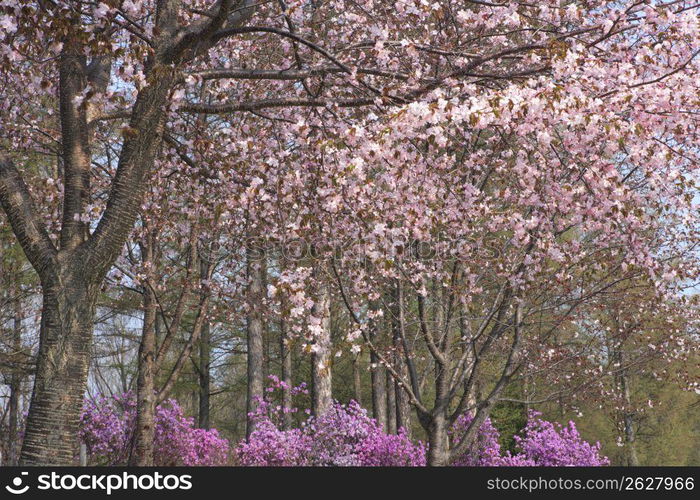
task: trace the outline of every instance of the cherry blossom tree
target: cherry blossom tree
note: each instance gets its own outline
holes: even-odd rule
[[[23,465],[71,463],[86,381],[96,301],[105,277],[121,254],[145,202],[155,199],[148,189],[155,173],[195,168],[207,175],[212,196],[220,196],[218,223],[229,228],[254,220],[268,241],[308,240],[314,259],[281,271],[277,281],[290,303],[290,328],[307,339],[314,358],[318,411],[329,407],[329,301],[341,299],[357,327],[348,342],[361,341],[395,380],[430,435],[429,463],[442,466],[466,450],[506,385],[518,374],[539,313],[552,310],[562,322],[596,295],[644,273],[663,295],[697,269],[693,262],[696,226],[698,17],[693,2],[482,2],[364,1],[290,2],[143,0],[0,2],[0,149],[0,202],[15,235],[42,284],[43,308],[36,377],[21,459]],[[470,388],[488,354],[502,360],[501,374],[485,399],[476,403],[474,418],[457,445],[449,446],[447,429],[470,406]],[[392,353],[374,343],[375,326],[385,309],[399,313]],[[413,360],[424,355],[433,361],[430,403],[421,385]],[[38,154],[54,167],[51,176],[32,175],[25,165]],[[337,259],[333,249],[350,238],[349,252]],[[144,342],[141,359],[153,359],[153,342]],[[407,337],[412,317],[416,322],[416,340]],[[392,297],[392,307],[376,307],[382,297]],[[426,259],[421,247],[442,257]]]

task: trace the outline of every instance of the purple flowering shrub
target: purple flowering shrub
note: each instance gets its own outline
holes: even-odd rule
[[[608,458],[600,455],[601,443],[591,444],[582,439],[573,421],[564,426],[541,419],[539,412],[529,411],[528,422],[521,435],[514,436],[519,452],[513,455],[509,452],[501,453],[498,431],[488,418],[481,426],[475,447],[453,462],[454,466],[602,466],[609,465]],[[473,419],[470,415],[462,415],[455,423],[451,431],[452,440],[457,440],[466,430]]]
[[[497,429],[493,425],[488,417],[481,425],[475,445],[464,454],[453,461],[452,465],[457,466],[498,466],[502,465],[501,448],[499,442],[500,435]],[[463,436],[473,419],[472,415],[464,414],[458,417],[450,430],[449,435],[453,442],[457,442]]]
[[[309,418],[298,428],[281,430],[280,420],[283,410],[266,400],[258,401],[258,408],[252,415],[255,422],[255,429],[247,441],[241,441],[235,451],[240,464],[250,466],[419,466],[425,464],[425,446],[421,443],[413,444],[403,430],[395,435],[385,433],[379,424],[354,400],[346,406],[336,402],[326,414]],[[270,376],[273,384],[267,392],[286,387],[282,381]],[[305,392],[305,385],[293,389],[294,393]]]
[[[276,377],[270,377],[273,385],[267,389],[268,398],[260,400],[252,417],[255,427],[248,440],[241,441],[234,449],[238,464],[247,466],[426,466],[426,444],[411,442],[403,428],[396,434],[388,434],[355,400],[346,405],[335,402],[326,414],[306,418],[299,427],[284,430],[282,424],[285,411],[296,413],[297,409],[285,409],[269,400],[273,392],[288,387]],[[572,421],[566,426],[542,420],[538,412],[529,412],[527,424],[520,435],[514,436],[518,451],[515,455],[501,450],[498,431],[488,418],[481,425],[475,445],[452,463],[456,466],[601,466],[609,464],[609,460],[600,454],[600,443],[590,444],[582,439]],[[227,463],[229,444],[215,430],[195,429],[193,419],[185,417],[181,408],[174,399],[157,406],[155,422],[155,464],[160,466],[175,465],[220,465]],[[86,403],[81,420],[80,440],[86,444],[93,464],[122,465],[127,463],[132,444],[136,417],[136,406],[133,396],[128,393]],[[450,430],[450,438],[453,444],[457,443],[472,421],[471,415],[460,416]],[[309,393],[303,384],[291,389],[293,395]]]
[[[528,416],[528,422],[521,436],[514,436],[517,446],[522,451],[512,457],[508,452],[502,459],[503,465],[518,466],[604,466],[610,464],[609,459],[600,455],[601,443],[591,444],[582,439],[573,421],[571,421],[565,426],[540,419],[540,413],[531,411]]]
[[[227,462],[229,447],[228,441],[220,437],[216,429],[207,430],[195,428],[194,419],[185,417],[182,409],[176,401],[171,399],[156,407],[155,425],[154,460],[156,466],[183,465],[189,466],[212,465],[222,465]],[[136,421],[136,403],[132,394],[126,393],[107,398],[101,398],[94,402],[86,402],[81,416],[80,439],[87,447],[91,462],[100,465],[126,465],[132,445]]]
[[[243,441],[235,448],[239,464],[249,466],[422,466],[426,464],[426,446],[421,442],[413,443],[402,428],[398,434],[388,434],[355,400],[345,405],[336,402],[326,414],[309,418],[297,428],[282,431],[281,420],[283,409],[266,400],[261,400],[254,415],[255,429],[247,441]],[[600,444],[591,445],[581,438],[572,421],[566,427],[539,419],[538,413],[531,412],[522,436],[514,436],[520,452],[514,455],[509,452],[502,453],[499,441],[499,432],[488,419],[481,425],[475,445],[452,463],[456,466],[555,466],[559,465],[598,466],[609,464],[608,458],[600,456]],[[457,443],[472,421],[472,416],[464,415],[457,419],[449,433],[453,443]],[[273,383],[268,392],[287,387],[275,377],[270,377]],[[294,394],[307,392],[304,385],[293,389]]]

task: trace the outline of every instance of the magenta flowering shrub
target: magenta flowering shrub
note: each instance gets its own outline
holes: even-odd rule
[[[250,466],[420,466],[425,464],[425,449],[422,443],[413,444],[403,430],[395,435],[385,433],[379,424],[354,400],[346,406],[336,402],[326,414],[309,418],[298,428],[282,431],[280,423],[283,410],[264,399],[258,402],[257,410],[252,415],[255,422],[255,429],[248,440],[243,441],[235,448],[239,464]],[[275,377],[270,377],[272,382],[268,394],[285,386]],[[293,393],[306,392],[305,385],[293,389]]]
[[[191,466],[226,464],[228,458],[229,444],[227,440],[220,437],[216,429],[207,430],[195,428],[193,419],[184,416],[182,409],[176,401],[171,399],[156,407],[155,424],[154,459],[156,466],[182,465]],[[126,393],[107,398],[101,398],[94,402],[86,401],[81,419],[80,440],[86,444],[91,462],[100,465],[123,465],[127,463],[132,444],[136,420],[136,403],[132,394]]]
[[[500,435],[497,429],[493,425],[488,417],[480,427],[476,444],[464,454],[453,461],[453,466],[500,466],[502,461],[501,450],[499,440]],[[450,437],[453,442],[457,442],[463,436],[473,419],[472,415],[466,414],[462,414],[455,422],[450,430]]]
[[[540,419],[538,412],[531,411],[528,416],[528,422],[521,436],[514,436],[517,446],[522,451],[514,456],[507,454],[502,459],[502,465],[519,466],[604,466],[610,463],[608,458],[600,455],[600,443],[591,444],[582,439],[573,421],[571,421],[565,426]]]
[[[311,465],[308,459],[311,452],[311,439],[299,429],[281,430],[272,420],[262,418],[257,421],[255,429],[248,440],[244,440],[239,443],[235,451],[239,464],[246,466],[302,466]]]
[[[385,433],[376,420],[368,416],[367,411],[354,400],[346,405],[335,403],[329,411],[322,416],[309,418],[303,429],[312,440],[312,465],[327,466],[417,466],[425,465],[425,451],[422,443],[415,444],[410,441],[403,430],[395,435]]]
[[[421,442],[413,443],[402,428],[397,434],[388,434],[355,400],[345,405],[336,402],[326,414],[309,418],[298,428],[281,430],[282,408],[262,399],[252,415],[256,426],[249,439],[240,442],[235,451],[240,464],[246,466],[422,466],[426,464],[426,446]],[[608,459],[600,455],[600,443],[592,445],[581,438],[573,422],[565,427],[540,419],[538,413],[530,412],[528,422],[521,436],[514,436],[520,452],[514,455],[509,452],[502,453],[499,442],[499,432],[487,418],[481,426],[475,446],[453,462],[454,466],[598,466],[609,465]],[[450,430],[450,439],[456,444],[473,420],[470,415],[460,416]],[[268,394],[285,386],[275,377],[271,377],[272,386],[267,390]],[[305,385],[293,389],[293,394],[306,393]]]
[[[528,422],[521,435],[514,436],[519,452],[513,455],[509,452],[502,454],[499,442],[499,433],[488,418],[481,426],[476,446],[452,463],[456,466],[600,466],[609,465],[608,458],[600,455],[600,443],[591,444],[583,440],[577,430],[574,422],[570,421],[566,427],[539,418],[541,414],[532,410],[528,415]],[[472,417],[464,414],[455,422],[450,433],[453,441],[457,441],[472,421]]]

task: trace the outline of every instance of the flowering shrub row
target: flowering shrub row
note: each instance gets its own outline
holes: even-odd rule
[[[266,400],[260,400],[255,412],[251,415],[255,428],[248,440],[241,441],[234,450],[239,465],[250,466],[422,466],[426,464],[426,445],[420,441],[413,443],[402,428],[397,434],[388,434],[355,400],[345,405],[336,402],[325,415],[307,418],[300,427],[284,430],[282,424],[284,409]],[[600,444],[592,445],[581,438],[573,422],[565,426],[542,420],[537,412],[530,412],[527,425],[520,435],[515,435],[518,453],[502,452],[499,443],[499,432],[488,419],[481,425],[475,445],[452,463],[456,466],[600,466],[609,464],[608,459],[600,455]],[[229,444],[216,430],[195,429],[193,419],[185,417],[177,401],[170,400],[157,407],[155,426],[155,465],[219,465],[227,463]],[[130,393],[87,403],[82,416],[80,438],[87,445],[92,464],[122,465],[127,462],[132,444],[136,417],[136,407],[133,396]],[[457,443],[471,422],[471,417],[463,414],[450,429],[450,439]],[[284,387],[284,383],[273,378],[274,386],[269,391]],[[293,389],[294,394],[307,391],[303,385]]]
[[[353,400],[347,406],[335,402],[329,412],[318,417],[311,417],[298,428],[283,430],[280,425],[283,409],[262,399],[252,417],[256,428],[247,441],[242,441],[235,449],[240,465],[257,466],[422,466],[426,464],[426,446],[423,442],[412,443],[402,428],[397,435],[389,434]],[[538,413],[530,412],[527,425],[520,436],[514,436],[520,453],[501,452],[498,431],[488,418],[481,426],[475,446],[452,463],[457,466],[600,466],[609,464],[608,458],[600,456],[600,443],[592,445],[581,438],[573,422],[565,427],[540,419]],[[462,415],[450,430],[451,440],[458,441],[471,422],[470,415]],[[284,383],[272,377],[273,385],[268,391],[284,387]]]
[[[220,437],[216,429],[208,430],[195,428],[193,419],[184,416],[182,409],[176,401],[171,399],[156,407],[155,424],[154,465],[159,466],[184,465],[188,466],[211,465],[223,465],[228,461],[229,441]],[[136,402],[131,392],[120,395],[86,402],[81,418],[80,440],[87,445],[91,463],[97,465],[123,465],[127,463],[132,446],[136,420]]]

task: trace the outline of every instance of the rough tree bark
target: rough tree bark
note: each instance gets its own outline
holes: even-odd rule
[[[265,274],[266,262],[264,253],[262,249],[251,246],[246,249],[247,255],[248,289],[249,312],[247,318],[247,416],[246,434],[248,438],[254,430],[255,422],[250,416],[257,408],[259,399],[263,397],[264,393],[264,329],[262,303],[265,293]]]

